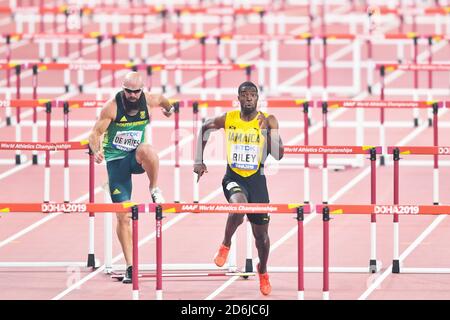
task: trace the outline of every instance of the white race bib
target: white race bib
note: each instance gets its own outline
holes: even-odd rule
[[[255,145],[231,144],[231,167],[243,170],[257,170],[259,163],[259,158],[258,160],[259,152],[259,146]]]
[[[136,149],[141,142],[143,132],[141,131],[118,131],[115,136],[112,142],[112,145],[117,149],[125,151],[131,151]]]

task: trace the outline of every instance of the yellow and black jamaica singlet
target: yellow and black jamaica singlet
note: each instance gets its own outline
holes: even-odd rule
[[[121,90],[115,97],[117,108],[117,114],[115,119],[110,124],[104,136],[103,143],[104,154],[106,161],[110,161],[125,158],[130,152],[135,150],[144,140],[145,134],[145,129],[150,120],[148,112],[147,105],[144,93],[142,93],[138,101],[139,108],[137,114],[133,116],[127,115],[125,110],[122,92]]]
[[[263,156],[265,144],[265,137],[261,129],[260,129],[257,117],[250,121],[243,121],[240,116],[240,110],[234,110],[236,111],[226,112],[225,129],[227,153],[227,160],[229,168],[235,173],[242,177],[248,177],[253,175],[259,170],[263,161]],[[268,113],[262,113],[267,117],[268,117]]]

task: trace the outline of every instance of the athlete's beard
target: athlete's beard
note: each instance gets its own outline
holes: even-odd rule
[[[124,99],[124,105],[127,112],[135,111],[139,109],[139,99],[133,102],[128,100],[125,96]]]
[[[245,116],[248,116],[252,114],[256,109],[256,107],[252,108],[242,108],[242,111]]]

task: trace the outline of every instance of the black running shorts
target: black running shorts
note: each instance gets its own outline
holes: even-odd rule
[[[266,177],[259,171],[249,177],[243,177],[235,173],[228,167],[227,171],[222,181],[222,185],[225,197],[229,202],[231,195],[241,192],[246,196],[249,203],[269,203],[269,198],[266,180]],[[253,214],[247,214],[249,221],[255,224],[262,225],[269,223],[270,218],[268,213],[259,213]]]

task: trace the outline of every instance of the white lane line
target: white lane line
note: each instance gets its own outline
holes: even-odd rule
[[[356,185],[366,177],[370,172],[370,168],[366,168],[364,171],[354,178],[329,199],[329,203],[333,203],[343,195],[349,190]],[[409,141],[413,139],[420,133],[425,130],[428,126],[425,122],[417,128],[416,128],[397,144],[398,146],[405,144]],[[212,293],[205,298],[205,300],[209,300],[213,299],[238,279],[240,278],[236,276],[231,278],[223,284],[217,289]],[[385,83],[387,84],[393,81],[400,76],[404,72],[393,72],[390,76],[385,79]],[[354,98],[355,100],[367,98],[368,94],[366,90],[361,93]],[[290,237],[283,236],[277,243],[279,242],[279,246]],[[419,56],[419,60],[424,59],[428,56],[428,52],[425,52]],[[296,231],[297,227],[293,227],[288,233],[291,237]],[[298,142],[294,140],[287,143],[287,145],[292,144]],[[340,111],[345,112],[345,110],[337,110],[333,115]],[[441,46],[434,51],[440,50],[444,46]],[[311,220],[317,216],[312,214]],[[441,112],[439,116],[440,117],[446,112]],[[270,252],[273,252],[272,247]],[[306,224],[306,218],[305,220],[305,226]]]
[[[55,301],[60,299],[72,291],[79,288],[83,284],[91,279],[100,272],[104,270],[105,266],[103,265],[91,274],[88,275],[70,287],[53,298]],[[206,202],[210,201],[222,193],[222,188],[220,187],[209,194],[199,202]],[[188,213],[182,214],[170,220],[167,224],[163,226],[163,230],[167,229],[177,222],[184,218],[186,216],[190,214]],[[318,131],[322,128],[321,122],[319,122],[309,129],[311,133]],[[139,246],[154,238],[155,233],[153,233],[139,242]],[[291,141],[298,141],[303,137],[303,133],[302,133],[292,139]],[[114,258],[112,263],[116,262],[123,257],[123,254],[120,254]],[[336,113],[332,115],[331,114],[330,118],[335,118],[341,113]],[[314,217],[314,214],[312,214],[304,221],[308,221]],[[275,244],[272,248],[278,248]],[[192,139],[192,136],[185,139]]]
[[[84,284],[91,279],[100,273],[104,271],[106,265],[102,265],[95,271],[86,276],[69,287],[51,299],[54,300],[59,300],[74,290],[80,288],[80,286]],[[191,213],[182,213],[184,214],[177,215],[172,219],[168,223],[164,224],[162,230],[165,231],[167,230],[178,222],[182,220]],[[199,201],[201,202],[208,202],[210,201],[222,193],[222,187],[215,190],[207,196]],[[138,246],[140,247],[149,241],[155,238],[156,233],[154,232],[141,240],[140,239]],[[111,260],[113,264],[123,258],[123,253],[121,253]]]
[[[52,214],[41,220],[36,222],[29,226],[6,239],[0,243],[0,248],[35,229],[46,222],[48,222],[60,214]],[[20,171],[31,165],[31,160],[22,165],[14,168],[0,175],[0,180]],[[174,144],[169,147],[162,150],[157,155],[161,158],[165,156],[175,150]],[[191,134],[180,141],[180,146],[182,146],[193,140],[193,135]],[[78,94],[76,93],[69,93],[59,97],[58,99],[66,98]],[[87,200],[88,194],[88,193],[75,200],[75,202],[83,201],[81,199]],[[86,136],[89,132],[80,135],[74,138],[75,141],[79,140]],[[102,79],[109,79],[113,77],[110,74]],[[96,187],[96,193],[101,191],[101,187]],[[184,85],[189,86],[192,81]],[[162,54],[160,53],[154,56],[159,56]],[[127,71],[123,71],[123,73]]]
[[[231,277],[218,288],[204,299],[205,300],[212,300],[217,297],[217,296],[233,283],[241,277],[239,276],[234,276],[232,277]],[[290,230],[277,241],[272,245],[271,244],[270,253],[271,253],[278,249],[283,243],[289,239],[289,238],[297,233],[297,226]],[[305,226],[316,217],[317,214],[315,212],[310,214],[305,218],[304,222],[304,226]],[[257,257],[253,259],[255,263],[259,262],[259,258]]]
[[[364,179],[370,172],[370,168],[366,168],[359,174],[335,193],[329,200],[330,204],[334,202]],[[213,299],[234,282],[241,277],[236,276],[231,278],[223,284],[211,294],[204,299],[209,300]],[[276,246],[270,249],[271,254],[274,251],[285,242],[292,236],[296,234],[297,230],[297,225],[290,230],[276,242]],[[317,214],[313,213],[306,218],[304,222],[305,226],[317,216]],[[255,260],[259,260],[256,256]]]
[[[43,218],[25,228],[4,240],[0,242],[0,248],[1,248],[10,243],[25,235],[43,224],[55,218],[64,213],[61,212],[57,213],[46,214],[45,218]],[[84,201],[88,199],[88,194],[87,194],[73,201],[76,202],[80,202]],[[100,187],[95,188],[95,193],[101,192],[102,188]]]
[[[79,288],[80,286],[88,281],[104,270],[105,266],[103,264],[100,268],[95,271],[74,284],[70,287],[53,298],[53,300],[58,300],[60,299],[72,291]],[[210,194],[204,198],[199,202],[207,202],[211,200],[217,196],[222,193],[222,188],[218,188]],[[163,226],[163,230],[165,230],[188,215],[190,214],[188,212],[187,214],[183,214],[171,220],[170,219],[171,224],[167,224]],[[322,122],[317,122],[314,126],[310,128],[309,132],[314,133],[322,128]],[[154,238],[155,234],[153,233],[139,242],[139,246]],[[292,139],[289,143],[293,143],[303,139],[304,135],[303,132]],[[331,120],[339,116],[345,110],[341,109],[329,116]],[[112,263],[115,263],[123,257],[123,254],[120,254],[114,258]],[[310,214],[305,221],[309,221],[314,218],[315,214]],[[271,250],[275,249],[279,246],[275,243],[271,249]],[[191,141],[193,136],[191,135],[185,139]],[[173,148],[172,146],[166,149]],[[279,239],[280,244],[285,241],[280,242]]]
[[[355,177],[349,182],[340,189],[329,199],[329,203],[333,203],[339,199],[343,195],[354,187],[366,177],[370,174],[370,167],[368,167]],[[405,145],[419,134],[428,128],[428,124],[424,122],[420,126],[416,128],[396,145],[400,146]],[[233,283],[241,277],[237,276],[232,277],[212,293],[205,298],[205,300],[211,300],[213,299]],[[278,240],[270,251],[271,253],[274,251],[285,242],[292,236],[296,234],[297,230],[297,225],[290,230],[283,236]],[[318,215],[314,213],[305,218],[304,225],[306,225]],[[423,240],[419,240],[411,250],[411,251]],[[374,284],[379,282],[383,280],[377,279],[377,282],[374,282]],[[432,230],[436,227],[432,227],[427,234]],[[257,257],[253,259],[256,261],[259,259]],[[441,116],[446,112],[442,112],[440,116]],[[404,259],[406,256],[402,257],[399,259]],[[377,163],[377,168],[379,165]],[[436,220],[440,218],[439,216]],[[289,145],[290,143],[286,144]]]
[[[55,214],[51,214],[25,228],[4,240],[0,242],[0,248],[13,241],[21,237],[40,226],[44,223],[49,221],[61,214],[60,212]],[[32,161],[28,161],[20,166],[15,167],[7,172],[0,175],[0,180],[31,166]],[[173,146],[172,146],[158,152],[158,156],[162,157],[164,155],[173,150]],[[89,197],[89,192],[74,200],[74,202],[79,202],[86,201]],[[187,143],[192,140],[192,136],[190,136],[185,138],[180,141],[180,145]],[[88,133],[84,133],[76,138],[75,136],[75,141],[79,140],[84,138]],[[100,187],[96,187],[94,193],[96,194],[102,191],[102,188]]]
[[[400,256],[399,259],[400,263],[414,250],[415,250],[420,243],[443,221],[446,217],[446,215],[440,215],[436,218],[432,222],[417,238]],[[393,265],[392,264],[380,275],[376,279],[362,295],[357,300],[364,300],[368,298],[376,289],[380,287],[381,283],[392,273],[392,269]]]

